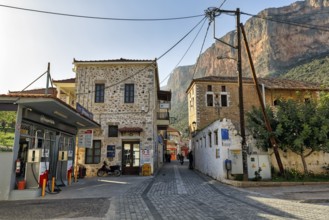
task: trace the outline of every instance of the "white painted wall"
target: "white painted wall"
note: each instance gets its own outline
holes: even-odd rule
[[[0,159],[1,163],[0,170],[1,177],[0,178],[0,200],[8,200],[9,198],[11,187],[11,180],[13,169],[13,152],[0,152]]]
[[[201,172],[214,178],[219,180],[226,179],[226,171],[225,167],[224,162],[229,156],[229,151],[233,149],[241,149],[241,139],[230,120],[225,119],[222,121],[216,121],[211,124],[207,127],[197,133],[192,139],[192,148],[194,152],[194,164],[195,168]],[[222,140],[221,130],[226,128],[229,132],[229,140]],[[215,134],[216,130],[218,134],[218,144],[216,144],[215,138]],[[209,134],[211,134],[211,145],[209,140],[210,138]]]

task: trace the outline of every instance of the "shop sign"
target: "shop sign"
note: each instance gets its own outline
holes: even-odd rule
[[[78,103],[76,103],[76,111],[80,113],[80,114],[85,116],[92,120],[93,120],[93,114],[86,109],[81,105]]]
[[[115,145],[107,145],[107,157],[110,158],[114,158],[115,156]]]
[[[142,155],[142,161],[143,165],[145,163],[150,163],[151,161],[151,150],[147,149],[143,149],[142,151],[141,149]]]
[[[93,136],[93,130],[91,129],[82,129],[78,131],[78,147],[87,148],[92,148]]]
[[[40,122],[45,123],[43,124],[48,124],[55,125],[55,121],[52,119],[48,118],[43,115],[41,115],[40,118]]]

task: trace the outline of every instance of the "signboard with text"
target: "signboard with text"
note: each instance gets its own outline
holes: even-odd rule
[[[78,131],[78,147],[85,148],[92,148],[93,136],[93,130],[91,129],[86,129],[88,130],[82,129]]]

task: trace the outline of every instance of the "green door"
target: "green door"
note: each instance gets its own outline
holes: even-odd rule
[[[122,159],[123,157],[122,166],[122,173],[128,175],[139,175],[140,161],[140,146],[139,142],[123,142],[123,152]]]

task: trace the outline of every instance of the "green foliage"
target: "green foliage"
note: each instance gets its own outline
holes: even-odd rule
[[[266,151],[267,151],[267,149],[271,147],[270,144],[270,140],[269,142],[270,137],[274,135],[274,133],[270,133],[268,132],[264,121],[264,117],[261,108],[257,109],[257,108],[253,106],[251,111],[246,114],[247,127],[248,129],[256,140],[256,146]],[[271,125],[273,131],[275,130],[277,126],[277,122],[274,118],[274,114],[271,109],[268,106],[265,110]]]
[[[258,181],[262,180],[262,178],[260,174],[262,170],[260,166],[259,168],[256,172],[255,170],[255,174],[254,172],[255,176],[253,179],[253,181]]]
[[[300,156],[303,163],[305,173],[308,173],[307,166],[305,159],[308,156],[314,151],[321,151],[329,152],[329,100],[328,96],[323,96],[318,104],[312,101],[306,103],[295,100],[281,100],[277,109],[275,118],[274,116],[274,112],[267,108],[267,110],[273,132],[269,134],[264,124],[264,120],[261,116],[260,110],[254,108],[247,116],[247,125],[250,131],[257,140],[257,146],[266,149],[270,146],[269,138],[272,134],[278,142],[280,148],[284,150],[288,149]]]
[[[312,60],[309,60],[303,63],[299,63],[294,67],[289,70],[285,73],[277,74],[275,75],[280,75],[280,78],[284,78],[302,81],[311,82],[315,82],[323,84],[325,82],[329,82],[329,77],[328,73],[329,65],[329,56],[325,56],[327,57],[316,58]]]

